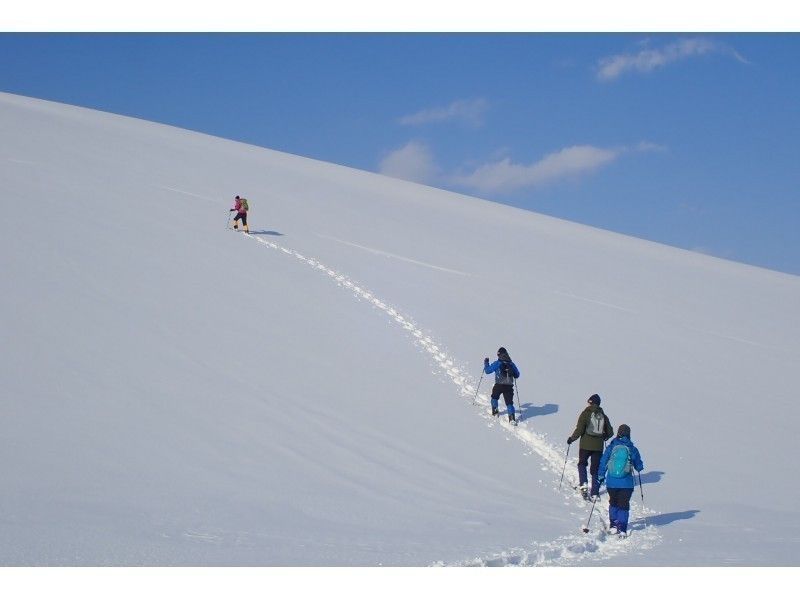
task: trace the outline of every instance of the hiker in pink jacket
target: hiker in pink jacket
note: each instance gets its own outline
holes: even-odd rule
[[[241,218],[244,232],[249,233],[249,229],[247,221],[247,215],[249,207],[247,199],[244,198],[237,195],[235,198],[235,202],[234,207],[229,211],[236,211],[237,213],[234,219],[234,229],[238,231],[238,222]]]

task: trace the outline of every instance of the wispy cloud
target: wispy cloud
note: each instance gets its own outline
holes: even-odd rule
[[[405,145],[391,152],[379,163],[379,173],[397,178],[420,183],[431,183],[439,171],[431,151],[425,144],[417,141],[411,141]]]
[[[456,100],[447,106],[430,108],[399,118],[399,124],[407,126],[418,126],[432,123],[449,122],[460,122],[471,126],[478,127],[483,125],[485,114],[489,107],[489,102],[483,98]]]
[[[645,48],[635,53],[619,54],[602,58],[598,61],[597,78],[602,81],[612,81],[629,72],[647,73],[670,64],[699,56],[711,54],[722,54],[731,56],[743,63],[749,63],[741,55],[728,45],[717,41],[705,38],[686,38],[675,41],[660,48]]]
[[[604,148],[588,145],[579,145],[568,147],[552,153],[538,161],[530,164],[515,164],[508,158],[480,166],[470,173],[455,176],[450,179],[456,185],[485,193],[505,193],[542,185],[573,177],[589,174],[615,161],[622,155],[629,152],[662,151],[663,147],[647,142],[643,142],[631,147]]]

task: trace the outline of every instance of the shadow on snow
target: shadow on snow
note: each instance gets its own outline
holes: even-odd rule
[[[535,406],[529,402],[524,404],[520,405],[520,421],[525,420],[529,418],[553,414],[558,412],[559,406],[555,404],[547,404],[540,406]]]
[[[662,477],[666,474],[662,471],[648,471],[641,475],[641,484],[652,484],[660,482]]]
[[[700,511],[696,509],[692,509],[686,511],[662,514],[650,516],[638,520],[634,523],[643,523],[647,525],[664,526],[672,523],[676,521],[684,520],[693,518]]]

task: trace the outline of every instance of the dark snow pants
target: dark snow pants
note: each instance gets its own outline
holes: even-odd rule
[[[587,466],[591,459],[590,471],[592,478],[591,490],[590,494],[593,496],[599,495],[599,485],[597,476],[600,462],[602,455],[602,451],[592,451],[585,449],[579,449],[578,471],[579,477],[579,484],[582,486],[587,484]]]
[[[617,528],[621,532],[627,532],[630,506],[630,500],[633,493],[633,488],[607,488],[610,501],[609,508],[609,513],[610,525]]]
[[[493,410],[497,410],[500,396],[502,393],[507,410],[509,416],[514,416],[515,412],[513,401],[513,397],[514,391],[513,386],[504,384],[494,384],[491,395],[491,405]]]

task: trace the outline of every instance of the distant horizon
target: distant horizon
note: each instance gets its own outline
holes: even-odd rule
[[[0,33],[0,91],[96,109],[171,125],[245,143],[408,180],[659,243],[800,276],[800,246],[794,238],[800,227],[800,143],[800,117],[794,103],[800,95],[800,71],[792,59],[800,53],[800,36],[780,34],[301,34],[281,33],[259,34],[33,34]]]

